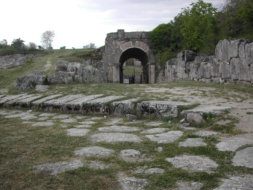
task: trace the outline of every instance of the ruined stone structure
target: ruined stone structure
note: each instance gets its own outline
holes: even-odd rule
[[[119,30],[115,33],[108,33],[105,44],[105,51],[103,57],[104,67],[107,72],[108,82],[112,82],[116,83],[123,82],[123,66],[124,62],[130,58],[134,58],[140,60],[142,64],[143,68],[143,77],[145,83],[155,83],[155,62],[150,39],[149,32],[126,32],[123,30]]]
[[[177,57],[166,62],[165,68],[161,70],[157,78],[156,82],[167,82],[175,80],[192,80],[208,82],[218,82],[223,83],[228,82],[232,83],[236,82],[241,83],[253,83],[253,43],[246,40],[221,40],[216,47],[214,56],[197,56],[194,52],[190,51],[184,51],[178,54]]]

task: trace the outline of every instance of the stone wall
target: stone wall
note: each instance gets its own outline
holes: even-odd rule
[[[177,55],[177,58],[172,59],[166,62],[164,70],[162,69],[156,79],[157,82],[167,82],[175,80],[183,80],[181,79],[209,82],[222,82],[220,83],[229,82],[253,83],[253,43],[246,40],[220,40],[216,47],[214,56],[198,56],[193,52],[188,50],[182,52]]]

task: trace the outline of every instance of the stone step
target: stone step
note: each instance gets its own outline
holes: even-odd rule
[[[35,95],[30,97],[17,101],[16,104],[21,107],[31,107],[31,105],[32,101],[36,100],[42,97],[42,95]]]
[[[20,107],[41,109],[47,111],[61,111],[67,113],[85,113],[108,114],[119,115],[132,114],[136,114],[141,117],[148,117],[153,116],[157,118],[161,118],[178,117],[183,107],[191,105],[192,104],[184,102],[164,101],[156,101],[154,100],[138,102],[137,98],[128,99],[124,99],[124,96],[107,96],[103,97],[103,94],[89,95],[78,94],[72,95],[67,95],[63,96],[59,94],[44,96],[40,94],[20,94],[18,95],[0,95],[0,106],[5,107],[15,107],[22,108]],[[190,113],[202,114],[203,113],[211,113],[215,115],[221,113],[230,108],[226,107],[212,106],[206,105],[204,106],[199,106],[193,109],[185,110],[182,112],[186,117]]]
[[[137,114],[141,116],[148,116],[152,115],[156,117],[162,118],[169,117],[174,117],[172,118],[178,117],[179,113],[179,108],[184,107],[182,106],[192,105],[189,103],[183,102],[165,101],[157,101],[154,100],[150,101],[144,101],[137,104]]]
[[[1,107],[4,103],[9,101],[12,100],[16,99],[23,96],[25,94],[21,94],[17,95],[7,95],[4,97],[0,99],[0,105]]]
[[[131,99],[125,100],[113,102],[111,106],[111,113],[115,115],[120,115],[132,113],[135,113],[135,103],[139,100],[136,98]]]
[[[83,104],[82,111],[85,113],[108,113],[109,111],[109,107],[105,105],[115,100],[121,99],[125,97],[123,96],[107,96],[105,97],[104,97],[92,100]]]
[[[18,102],[24,99],[26,99],[34,96],[30,94],[29,95],[25,94],[19,97],[8,101],[3,104],[3,106],[7,108],[10,107],[15,107],[15,106],[17,103]]]
[[[81,110],[83,106],[83,104],[87,103],[89,101],[93,100],[102,96],[104,95],[102,94],[97,94],[99,95],[94,95],[84,96],[80,98],[74,100],[66,103],[62,105],[62,110],[65,112],[72,113],[81,112]]]
[[[63,95],[59,94],[55,94],[53,95],[47,96],[40,99],[32,102],[32,107],[39,107],[39,105],[43,104],[45,102],[53,99],[58,98]]]
[[[69,95],[65,96],[55,99],[50,100],[45,102],[44,103],[43,105],[44,109],[51,111],[55,110],[57,111],[61,110],[61,108],[63,104],[74,100],[85,96],[81,94],[76,94],[78,95]]]

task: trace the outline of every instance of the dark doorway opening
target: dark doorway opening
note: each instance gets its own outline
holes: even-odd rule
[[[148,67],[148,57],[146,53],[142,50],[137,48],[131,48],[122,53],[121,57],[120,58],[120,83],[148,83],[149,79],[148,78],[148,72],[149,74]],[[131,70],[133,74],[131,76]]]

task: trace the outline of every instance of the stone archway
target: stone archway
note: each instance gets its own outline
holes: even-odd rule
[[[123,83],[123,65],[128,59],[132,58],[139,59],[137,60],[141,61],[143,74],[143,82],[141,83],[149,83],[149,79],[148,75],[149,71],[148,64],[148,57],[146,53],[141,49],[137,48],[130,48],[126,50],[121,54],[119,62],[120,62],[120,70],[119,68],[120,76],[120,83]]]
[[[107,78],[108,82],[118,83],[122,82],[122,65],[126,60],[130,58],[134,58],[141,61],[143,69],[144,79],[144,83],[155,83],[155,61],[151,41],[149,32],[126,32],[123,30],[119,30],[115,33],[111,33],[107,34],[105,46],[105,50],[103,58],[104,67],[107,73]]]

